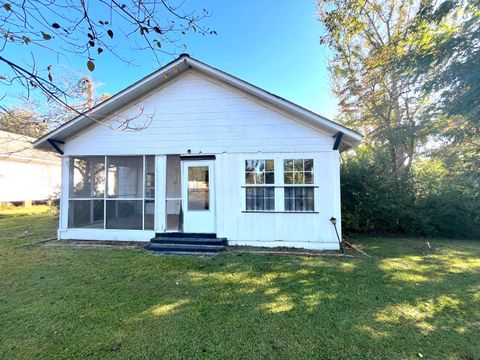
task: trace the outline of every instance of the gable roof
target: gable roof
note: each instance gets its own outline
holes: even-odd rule
[[[53,151],[53,143],[64,142],[69,138],[93,124],[96,119],[102,119],[137,99],[170,81],[180,74],[188,70],[193,69],[213,78],[219,80],[245,92],[271,105],[275,108],[299,118],[318,130],[329,133],[333,136],[340,135],[337,139],[342,141],[339,145],[344,149],[356,146],[362,141],[362,135],[318,114],[306,109],[283,98],[268,92],[258,87],[197,60],[186,54],[181,54],[179,57],[156,71],[133,84],[89,110],[84,114],[79,115],[34,142],[34,147]]]
[[[38,163],[52,164],[60,166],[61,159],[57,154],[50,152],[34,149],[32,143],[35,139],[35,138],[24,135],[14,133],[5,131],[0,131],[0,160],[5,160],[21,162]]]

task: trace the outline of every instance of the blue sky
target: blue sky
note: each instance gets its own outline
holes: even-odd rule
[[[325,116],[333,118],[337,111],[337,100],[331,92],[326,60],[327,48],[318,44],[322,30],[317,18],[316,2],[312,0],[260,0],[229,1],[221,0],[187,0],[185,6],[196,9],[206,8],[213,14],[204,23],[218,32],[218,36],[203,36],[196,34],[187,35],[183,40],[187,46],[187,52],[193,57],[225,71]],[[137,51],[131,51],[128,56],[134,59],[135,65],[129,65],[110,56],[100,56],[96,61],[96,69],[92,74],[93,80],[103,85],[96,92],[113,94],[160,67],[150,54],[143,54]],[[59,72],[66,68],[86,74],[85,59],[79,59],[72,56],[57,58],[49,54],[40,53],[39,64],[46,61],[53,64],[53,73]],[[165,55],[160,58],[163,65],[173,58]],[[22,51],[22,56],[29,54]]]

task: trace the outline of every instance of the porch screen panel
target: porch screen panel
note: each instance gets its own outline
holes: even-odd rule
[[[70,165],[70,197],[75,198],[103,198],[104,194],[105,180],[105,157],[92,156],[90,157],[83,157],[71,158]]]
[[[106,229],[124,229],[141,230],[143,226],[143,156],[109,156],[107,159],[107,188],[106,211]]]
[[[154,224],[155,170],[155,156],[84,156],[84,157],[70,157],[68,228],[112,229],[139,230],[154,230]]]
[[[70,174],[69,193],[70,195],[68,217],[68,226],[71,228],[87,228],[100,229],[104,227],[104,204],[105,180],[105,157],[101,156],[92,156],[88,157],[72,157],[70,163]]]
[[[111,157],[107,157],[108,168],[107,179],[107,184],[108,198],[130,198],[143,199],[143,156],[127,156],[115,157]]]
[[[144,192],[145,196],[144,205],[144,229],[149,230],[154,230],[154,223],[155,201],[154,203],[155,195],[155,156],[145,156],[145,187]]]
[[[106,217],[106,229],[121,229],[142,230],[142,200],[107,200]]]
[[[69,216],[68,223],[70,228],[82,228],[103,229],[104,225],[104,203],[103,198],[99,200],[69,200]]]

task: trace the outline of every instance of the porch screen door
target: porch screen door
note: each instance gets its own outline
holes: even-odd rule
[[[182,205],[184,217],[184,232],[197,233],[215,233],[215,201],[214,166],[214,161],[210,160],[186,160],[182,162]]]

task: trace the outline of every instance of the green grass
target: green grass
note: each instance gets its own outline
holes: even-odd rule
[[[372,258],[291,257],[227,254],[208,259],[201,258],[153,256],[140,250],[130,249],[52,247],[33,243],[55,233],[55,219],[45,214],[30,215],[14,214],[0,218],[0,359],[110,358],[133,359],[203,358],[230,359],[276,358],[289,359],[419,359],[421,355],[425,359],[480,359],[480,241],[435,240],[430,242],[441,252],[426,254],[420,249],[425,243],[418,239],[361,239],[356,241]]]

